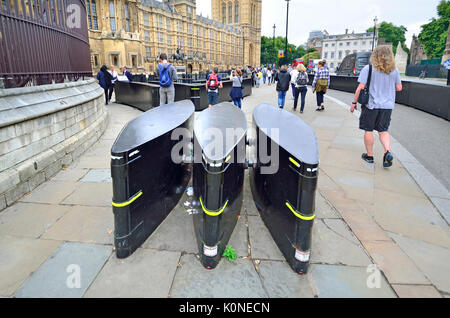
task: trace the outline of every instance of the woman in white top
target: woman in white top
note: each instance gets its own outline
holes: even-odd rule
[[[271,68],[269,68],[267,74],[268,82],[269,87],[271,84],[272,71]]]
[[[111,74],[112,78],[111,82],[112,84],[110,88],[109,89],[109,94],[108,92],[109,98],[110,101],[112,96],[112,95],[114,91],[114,87],[115,83],[118,79],[118,72],[116,71],[115,70],[113,65],[111,65],[109,70],[107,71]]]

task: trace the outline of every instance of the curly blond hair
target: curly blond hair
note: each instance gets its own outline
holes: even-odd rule
[[[395,58],[391,46],[386,45],[382,45],[375,48],[371,56],[370,60],[373,66],[376,70],[384,73],[389,74],[396,69]]]

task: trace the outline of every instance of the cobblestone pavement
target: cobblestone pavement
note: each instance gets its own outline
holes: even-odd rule
[[[113,216],[111,206],[112,188],[109,168],[111,146],[123,126],[141,112],[119,104],[108,105],[109,125],[101,139],[78,160],[0,214],[0,296],[7,297],[315,297],[448,297],[450,293],[450,229],[443,215],[448,206],[450,195],[425,177],[419,182],[413,157],[404,152],[400,144],[394,141],[393,150],[396,159],[391,170],[382,169],[382,149],[378,143],[375,148],[376,165],[368,165],[360,159],[363,149],[362,132],[358,130],[357,117],[351,114],[336,100],[326,99],[326,112],[315,112],[315,97],[309,90],[305,112],[300,117],[314,128],[319,142],[320,169],[312,247],[312,264],[307,275],[301,276],[294,273],[287,264],[263,223],[253,202],[247,179],[244,190],[244,203],[241,215],[230,242],[240,257],[232,264],[223,258],[216,270],[205,271],[198,259],[191,217],[182,206],[185,197],[150,238],[129,259],[117,260],[113,251]],[[274,86],[263,86],[244,99],[243,108],[250,124],[253,109],[262,102],[276,104],[277,98]],[[382,270],[378,280],[372,264],[376,264]],[[286,110],[291,111],[293,102],[288,94]]]

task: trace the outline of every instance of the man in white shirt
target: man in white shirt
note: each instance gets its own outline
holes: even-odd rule
[[[292,99],[295,100],[295,87],[298,74],[299,73],[296,67],[294,67],[291,71],[290,73],[291,77],[291,84],[292,92],[293,96]]]
[[[109,100],[111,100],[112,95],[114,91],[114,87],[115,83],[118,79],[118,72],[114,70],[114,66],[112,65],[111,65],[109,70],[107,71],[111,74],[112,78],[111,82],[112,84],[109,91]]]

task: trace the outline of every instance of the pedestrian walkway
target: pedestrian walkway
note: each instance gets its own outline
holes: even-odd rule
[[[140,111],[121,105],[108,105],[109,124],[101,140],[71,165],[0,214],[0,296],[13,297],[444,297],[450,296],[450,232],[449,225],[403,165],[397,159],[389,171],[382,168],[382,149],[378,144],[375,148],[375,165],[370,165],[359,159],[364,150],[362,132],[358,130],[358,119],[335,101],[325,100],[326,112],[315,112],[315,96],[309,90],[305,112],[300,116],[315,130],[319,143],[320,167],[312,248],[312,264],[306,276],[297,275],[288,266],[263,223],[253,202],[247,177],[245,181],[243,210],[230,242],[240,257],[232,264],[224,258],[216,269],[208,271],[199,263],[191,216],[182,207],[185,197],[150,238],[129,259],[117,260],[113,250],[113,216],[111,206],[110,149],[114,140],[126,122],[139,115]],[[263,85],[243,100],[243,110],[251,124],[253,109],[260,103],[277,104],[277,97],[274,86]],[[293,102],[288,94],[285,110],[292,111]],[[448,193],[441,193],[442,200],[450,200]],[[382,270],[379,276],[374,263]]]

